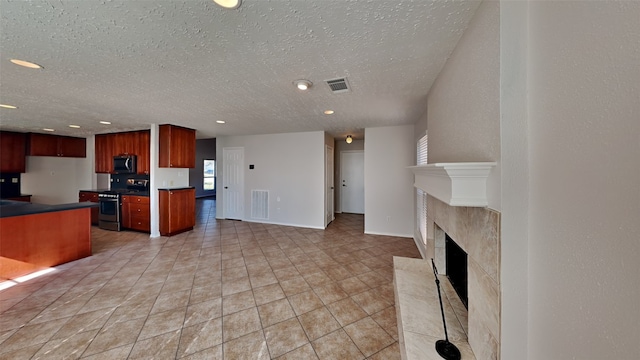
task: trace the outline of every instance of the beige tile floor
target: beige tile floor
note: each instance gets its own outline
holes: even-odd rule
[[[392,256],[420,257],[412,239],[363,234],[364,217],[360,215],[337,214],[336,220],[325,230],[321,230],[215,219],[215,200],[197,200],[197,227],[192,231],[175,236],[149,239],[148,235],[134,232],[114,232],[93,228],[93,256],[57,267],[56,271],[0,292],[0,359],[322,359],[400,359],[394,301]]]

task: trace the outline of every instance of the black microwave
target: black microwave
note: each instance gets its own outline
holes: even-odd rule
[[[115,174],[135,174],[137,171],[137,160],[136,155],[120,155],[118,156],[114,156],[113,161],[113,168]]]

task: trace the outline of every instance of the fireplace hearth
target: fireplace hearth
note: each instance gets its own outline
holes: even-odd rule
[[[468,289],[467,285],[468,281],[467,268],[467,253],[446,233],[445,252],[446,274],[453,287],[460,298],[466,309],[468,309]]]

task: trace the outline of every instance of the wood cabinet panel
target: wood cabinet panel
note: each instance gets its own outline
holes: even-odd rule
[[[14,132],[0,131],[0,172],[5,173],[26,173],[26,134]]]
[[[58,140],[56,136],[43,134],[31,133],[30,132],[28,140],[28,150],[27,155],[34,156],[58,156]]]
[[[0,278],[15,278],[42,269],[86,257],[91,255],[91,242],[90,213],[89,208],[50,212],[38,214],[0,218],[0,272]]]
[[[150,232],[150,201],[149,197],[141,196],[126,195],[122,197],[122,227],[146,232]]]
[[[86,157],[86,139],[82,138],[34,133],[29,133],[27,141],[27,155],[32,156],[46,156],[69,157]]]
[[[121,227],[127,229],[131,228],[130,203],[126,202],[125,204],[124,199],[121,206],[121,217],[122,215],[121,222]]]
[[[119,155],[137,155],[137,174],[150,174],[150,129],[140,131],[95,135],[95,173],[113,173],[113,157]]]
[[[86,157],[86,138],[68,137],[59,137],[58,148],[61,156],[68,157],[77,157],[82,158]]]
[[[159,126],[159,167],[186,168],[195,168],[195,151],[196,131],[192,129],[166,124]]]
[[[136,155],[137,149],[137,137],[135,132],[124,132],[120,133],[114,133],[115,138],[114,142],[115,144],[116,152],[117,153],[113,155]]]
[[[98,193],[89,191],[79,191],[79,202],[89,202],[98,203],[99,201]],[[98,225],[99,221],[99,208],[91,208],[91,225]]]
[[[137,174],[144,174],[148,175],[150,172],[150,130],[140,131],[136,133],[137,138],[136,141],[137,149],[136,153],[137,157]]]
[[[160,223],[160,234],[164,236],[169,236],[186,231],[192,230],[195,225],[195,189],[178,189],[174,190],[159,190]]]

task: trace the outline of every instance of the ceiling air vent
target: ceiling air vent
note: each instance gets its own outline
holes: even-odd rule
[[[329,86],[331,89],[333,93],[339,93],[348,92],[349,88],[348,83],[346,78],[340,78],[338,79],[326,80],[326,82]]]

